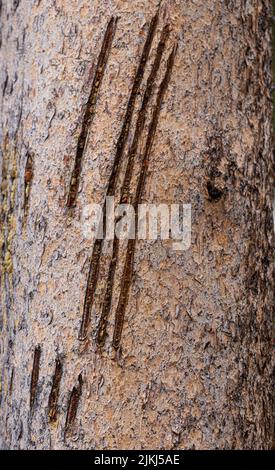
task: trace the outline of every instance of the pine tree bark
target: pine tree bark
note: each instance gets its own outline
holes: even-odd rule
[[[1,259],[1,385],[0,446],[11,449],[269,449],[272,441],[272,248],[273,238],[271,188],[271,13],[269,0],[231,0],[159,1],[77,0],[5,0],[1,2]],[[99,262],[92,244],[83,234],[83,209],[92,202],[103,204],[107,192],[119,199],[129,151],[136,144],[131,192],[143,169],[138,166],[148,141],[148,132],[154,133],[148,154],[148,168],[141,201],[155,203],[192,203],[192,243],[190,249],[180,253],[173,250],[170,241],[138,241],[135,245],[134,267],[121,335],[113,341],[116,307],[119,301],[125,254],[118,251],[112,289],[113,296],[103,319],[104,344],[99,344],[98,329],[110,262],[110,246],[98,246]]]

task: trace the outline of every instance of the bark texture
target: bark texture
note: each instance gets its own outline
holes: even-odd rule
[[[160,5],[157,0],[2,0],[1,5],[1,257],[1,387],[0,442],[2,448],[19,449],[153,449],[268,449],[272,440],[272,281],[271,138],[270,59],[271,2],[267,0],[163,0]],[[92,202],[104,204],[106,194],[135,199],[135,188],[140,180],[141,190],[137,197],[144,202],[192,203],[192,246],[182,254],[173,250],[171,241],[138,242],[128,249],[117,247],[104,243],[93,244],[83,236],[83,207]],[[132,278],[123,265],[132,248],[134,252]]]

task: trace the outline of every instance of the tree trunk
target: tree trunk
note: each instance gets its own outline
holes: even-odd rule
[[[272,441],[272,246],[273,240],[271,190],[271,13],[269,0],[233,0],[159,1],[87,0],[2,0],[1,5],[1,235],[2,257],[1,296],[1,389],[0,440],[1,448],[19,449],[269,449]],[[192,204],[192,241],[189,250],[175,251],[170,240],[139,240],[126,244],[89,240],[83,230],[83,210],[91,203],[105,204],[107,195],[120,202],[124,190],[127,199],[136,195],[136,202]]]

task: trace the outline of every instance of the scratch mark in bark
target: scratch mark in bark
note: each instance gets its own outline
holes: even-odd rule
[[[219,201],[226,192],[224,175],[222,173],[219,169],[220,164],[224,157],[224,148],[223,144],[222,135],[218,130],[215,134],[208,138],[208,149],[207,156],[208,154],[207,169],[208,180],[206,186],[210,202],[215,202]]]
[[[165,46],[169,36],[170,30],[167,24],[163,29],[159,43],[157,48],[155,60],[152,67],[151,72],[148,79],[146,88],[141,108],[139,113],[132,145],[129,153],[127,167],[123,184],[122,194],[120,204],[127,203],[129,202],[129,193],[130,185],[132,177],[134,162],[137,153],[139,140],[144,129],[145,122],[147,109],[153,90],[155,82],[160,65]]]
[[[29,206],[29,200],[31,188],[31,186],[33,178],[33,159],[32,155],[28,152],[26,162],[24,178],[24,212],[25,218],[28,214]]]
[[[166,72],[164,77],[160,85],[152,118],[149,128],[148,134],[142,161],[141,170],[135,195],[134,201],[134,205],[136,216],[137,218],[137,209],[140,202],[145,183],[149,161],[149,158],[153,143],[159,119],[162,102],[170,80],[176,52],[177,50],[177,45],[175,45],[167,61]],[[128,303],[129,292],[131,284],[132,278],[136,238],[128,241],[126,256],[123,274],[121,282],[120,294],[115,316],[115,324],[112,343],[114,348],[118,349],[120,343],[122,332],[126,308]]]
[[[99,345],[103,345],[105,341],[106,336],[106,332],[108,317],[110,312],[112,300],[113,288],[115,274],[116,268],[119,249],[119,240],[116,236],[113,243],[112,257],[109,268],[107,281],[106,283],[105,292],[102,309],[101,315],[98,328],[96,340]]]
[[[157,49],[155,59],[150,74],[148,78],[144,95],[141,107],[139,111],[133,140],[127,159],[127,165],[124,179],[122,187],[122,192],[120,200],[120,204],[129,203],[129,198],[130,186],[132,178],[134,163],[136,157],[140,138],[144,129],[148,105],[153,91],[162,56],[169,36],[169,27],[167,24],[163,29]],[[106,335],[107,320],[110,313],[112,300],[114,280],[118,258],[119,248],[119,240],[115,237],[112,250],[112,254],[105,291],[105,293],[100,321],[97,334],[97,342],[101,345],[104,343]]]
[[[30,407],[32,411],[34,405],[37,391],[37,387],[39,376],[40,359],[41,355],[41,348],[39,345],[35,348],[34,352],[33,365],[31,378],[30,395]]]
[[[92,255],[89,270],[88,278],[87,282],[85,295],[83,312],[81,325],[79,335],[79,340],[84,340],[86,339],[89,326],[90,323],[91,309],[93,305],[94,297],[98,280],[100,259],[102,248],[102,239],[96,239],[94,243]]]
[[[82,389],[83,381],[81,373],[78,377],[78,385],[73,387],[73,388],[70,394],[68,406],[67,411],[65,427],[65,435],[72,430],[76,417],[80,398],[82,394]]]
[[[6,74],[5,79],[3,83],[2,96],[4,96],[8,85],[9,77],[7,71]]]
[[[74,205],[77,195],[81,170],[82,161],[89,129],[95,114],[96,104],[98,95],[102,82],[109,55],[116,29],[117,22],[117,18],[112,17],[108,24],[104,37],[96,68],[96,69],[90,93],[83,118],[81,131],[78,140],[75,161],[70,183],[69,192],[66,206],[71,207]]]
[[[14,372],[14,367],[12,367],[11,378],[10,376],[9,392],[10,397],[12,394],[13,388]]]
[[[127,107],[126,113],[124,119],[122,128],[117,144],[116,153],[109,182],[108,184],[107,195],[110,196],[114,195],[119,170],[122,156],[129,133],[132,118],[134,110],[135,103],[144,74],[145,70],[152,44],[155,34],[158,21],[158,11],[151,21],[141,57],[134,81]]]
[[[58,408],[57,406],[60,388],[60,384],[62,376],[63,369],[63,365],[61,359],[57,358],[56,361],[55,365],[55,369],[53,379],[52,386],[49,398],[48,407],[48,412],[49,420],[52,422],[56,421]]]
[[[143,49],[139,64],[137,69],[122,126],[116,147],[116,152],[111,173],[107,187],[106,196],[113,196],[115,192],[121,164],[121,160],[128,137],[135,104],[143,77],[151,48],[152,43],[154,38],[158,21],[159,12],[151,20],[146,40]],[[97,285],[99,272],[99,267],[103,243],[102,239],[96,239],[94,245],[90,265],[86,289],[83,312],[79,336],[79,340],[83,340],[86,338],[90,322],[91,313],[91,309],[93,305],[95,293]],[[106,200],[105,198],[103,209],[103,214],[105,213],[106,205]],[[105,233],[105,218],[103,215],[103,229]]]

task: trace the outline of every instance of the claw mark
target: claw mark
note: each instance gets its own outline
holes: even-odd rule
[[[6,73],[5,80],[4,80],[2,92],[2,96],[4,96],[8,85],[9,77],[7,73],[6,71]]]
[[[115,190],[118,177],[118,173],[120,168],[121,160],[122,156],[129,133],[132,118],[134,110],[135,103],[144,74],[145,70],[152,44],[155,34],[158,21],[158,11],[151,21],[141,57],[134,81],[127,107],[126,113],[124,119],[122,128],[117,144],[117,148],[112,170],[108,186],[107,195],[110,196],[114,195]]]
[[[72,430],[76,417],[80,398],[82,394],[82,389],[83,381],[81,373],[78,377],[78,385],[73,387],[69,399],[67,411],[65,427],[65,435]]]
[[[75,160],[74,167],[71,178],[69,192],[67,202],[67,207],[71,207],[74,205],[77,195],[81,170],[82,161],[89,129],[95,114],[97,98],[102,82],[107,62],[111,48],[116,29],[117,22],[117,18],[112,17],[108,24],[104,37],[96,68],[91,90],[83,118],[81,131],[78,140]]]
[[[28,152],[26,162],[24,178],[24,211],[25,217],[27,216],[29,208],[29,201],[31,186],[33,178],[33,159],[32,155]]]
[[[92,255],[89,270],[88,278],[87,282],[85,295],[83,312],[81,325],[79,335],[79,340],[84,340],[86,339],[89,326],[90,322],[91,310],[93,303],[98,279],[99,271],[99,265],[102,247],[102,239],[96,239],[94,243]]]
[[[163,29],[159,43],[157,48],[156,55],[147,83],[145,92],[138,118],[132,145],[129,153],[127,167],[124,180],[123,185],[121,200],[121,204],[129,202],[129,192],[133,169],[134,161],[137,153],[139,140],[142,132],[144,130],[147,108],[150,100],[157,75],[160,65],[165,46],[170,34],[169,26],[167,24]]]
[[[120,204],[129,203],[129,196],[134,164],[137,153],[140,138],[144,129],[148,105],[150,101],[158,71],[160,66],[161,60],[169,34],[169,27],[167,24],[163,29],[157,49],[155,59],[150,74],[148,78],[144,95],[141,107],[139,111],[133,140],[127,159],[127,165],[124,179],[122,187],[122,192],[120,200]],[[98,344],[103,344],[105,340],[107,323],[108,318],[111,308],[114,281],[119,251],[119,240],[115,237],[113,245],[111,262],[110,263],[104,298],[101,316],[97,334],[97,340]]]
[[[34,352],[33,365],[31,378],[30,395],[30,407],[32,411],[34,405],[37,391],[37,387],[39,376],[39,371],[41,352],[41,348],[39,345],[35,348]]]
[[[136,216],[137,218],[137,209],[141,198],[145,183],[149,161],[149,158],[153,143],[157,127],[163,99],[169,83],[177,49],[177,45],[175,45],[167,61],[166,72],[159,89],[153,114],[149,129],[144,152],[142,159],[142,165],[134,200],[134,205]],[[125,315],[132,278],[136,238],[128,240],[128,242],[125,262],[121,285],[120,294],[115,316],[115,324],[112,343],[114,348],[118,349],[120,343]]]
[[[115,274],[118,255],[119,247],[119,240],[115,237],[113,245],[112,256],[109,268],[107,281],[106,284],[105,293],[103,303],[102,310],[97,333],[96,340],[99,345],[103,345],[105,341],[106,334],[107,322],[110,311],[112,300],[113,287]]]
[[[116,189],[122,157],[128,137],[136,100],[144,74],[152,44],[155,34],[158,21],[158,11],[151,21],[139,64],[137,69],[123,122],[122,128],[116,147],[116,152],[110,177],[105,197],[114,195]],[[93,303],[98,280],[100,260],[101,256],[103,239],[96,239],[93,249],[87,283],[82,319],[79,336],[79,340],[85,340],[88,331]],[[103,209],[103,214],[105,213],[106,205],[106,200],[105,198]],[[103,228],[105,233],[105,217],[103,217]]]
[[[48,407],[48,412],[49,420],[52,422],[56,421],[58,408],[57,407],[61,380],[63,369],[63,365],[60,359],[58,358],[57,357],[55,366],[55,370],[53,378],[52,386],[49,398]]]
[[[13,389],[14,375],[14,367],[12,367],[11,378],[10,376],[9,392],[10,397],[12,394]]]

